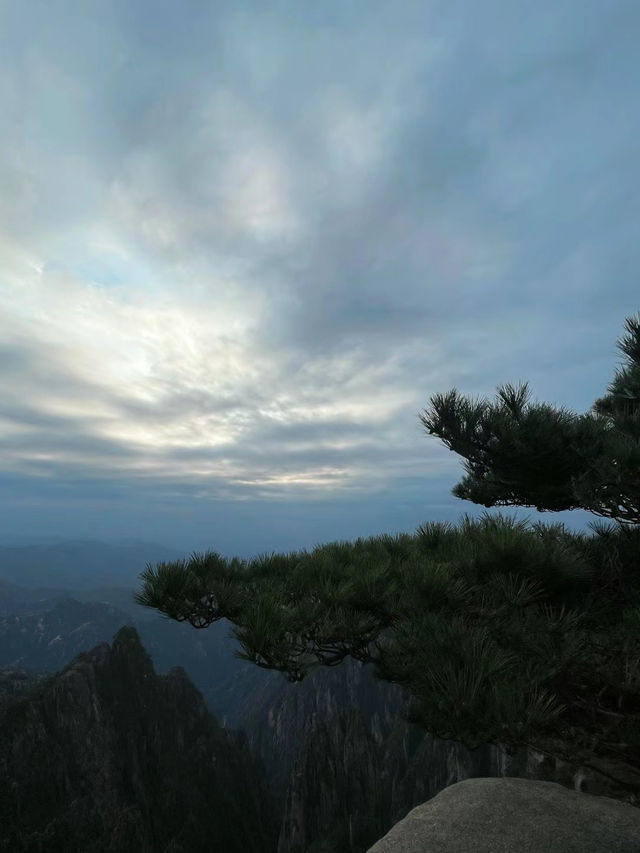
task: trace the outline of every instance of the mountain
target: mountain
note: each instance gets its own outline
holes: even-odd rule
[[[178,559],[185,554],[158,544],[141,542],[123,542],[111,543],[79,540],[66,541],[19,545],[0,545],[0,580],[23,587],[62,588],[75,591],[91,589],[99,586],[112,587],[133,587],[138,585],[138,577],[147,564]]]
[[[134,600],[135,587],[104,586],[85,589],[76,589],[61,587],[22,587],[0,579],[0,614],[9,615],[16,615],[52,609],[58,601],[72,597],[77,601],[98,602],[109,604],[139,621],[156,621],[160,617],[156,611],[137,604]]]
[[[637,853],[640,848],[640,810],[614,800],[571,790],[552,782],[511,778],[497,779],[484,778],[465,780],[450,786],[433,798],[413,810],[366,853],[467,853],[495,853],[499,851],[533,851],[541,853]]]
[[[67,665],[76,655],[110,639],[124,625],[134,625],[157,670],[164,672],[176,665],[181,665],[204,695],[210,710],[222,719],[226,718],[223,686],[234,673],[250,671],[258,677],[263,674],[247,662],[238,661],[233,655],[233,642],[228,639],[229,623],[221,621],[199,632],[187,624],[166,619],[153,612],[146,611],[142,620],[107,602],[75,600],[64,591],[50,591],[50,595],[41,597],[39,592],[10,587],[10,596],[3,595],[5,591],[0,585],[0,667],[20,668],[30,672],[48,671],[52,673]],[[222,701],[217,697],[223,693]]]
[[[71,598],[64,598],[55,602],[51,609],[24,611],[9,615],[0,615],[0,667],[19,667],[29,671],[40,670],[52,673],[67,665],[78,654],[89,650],[97,644],[111,638],[117,630],[131,621],[127,614],[110,605],[96,602],[79,602]]]
[[[319,668],[300,684],[290,684],[280,673],[261,669],[232,656],[235,641],[229,638],[229,624],[223,621],[203,630],[157,616],[140,623],[121,610],[103,602],[80,602],[67,599],[26,601],[22,613],[0,615],[0,665],[36,672],[59,669],[78,653],[113,635],[122,625],[134,623],[157,669],[162,672],[180,663],[204,695],[209,709],[228,728],[240,728],[246,736],[247,747],[262,761],[274,800],[273,813],[280,825],[277,853],[362,853],[414,807],[455,782],[476,776],[513,776],[554,781],[590,793],[619,798],[640,797],[640,776],[633,767],[597,765],[588,754],[572,765],[554,758],[554,748],[544,752],[522,751],[511,756],[498,746],[487,745],[471,752],[459,744],[434,738],[406,722],[406,700],[399,687],[374,679],[371,667],[364,667],[349,659],[336,668]],[[12,689],[20,690],[21,676],[8,676]]]
[[[107,853],[181,853],[218,850],[228,853],[270,853],[275,849],[276,827],[262,768],[250,755],[242,739],[223,729],[207,711],[202,696],[178,667],[165,676],[157,676],[134,628],[126,627],[119,631],[110,647],[106,642],[77,657],[70,665],[0,712],[0,850],[8,853],[46,851],[50,853]]]

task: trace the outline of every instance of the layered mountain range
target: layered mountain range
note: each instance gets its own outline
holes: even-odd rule
[[[161,618],[133,605],[130,590],[102,590],[103,601],[79,601],[69,598],[69,590],[29,590],[6,586],[0,591],[0,675],[0,705],[40,702],[44,673],[59,670],[80,654],[73,666],[86,673],[104,654],[104,644],[125,625],[134,625],[158,672],[181,664],[244,757],[240,763],[257,762],[254,815],[271,796],[270,814],[278,829],[263,827],[260,843],[271,853],[363,853],[413,808],[454,782],[476,776],[514,776],[555,781],[578,790],[638,802],[640,779],[634,768],[593,766],[586,758],[571,764],[530,749],[509,756],[501,747],[487,745],[471,752],[459,744],[436,739],[406,721],[407,701],[399,688],[373,678],[371,669],[348,659],[341,667],[316,670],[301,684],[290,684],[278,673],[262,670],[233,656],[235,641],[229,638],[229,624],[222,622],[201,631]],[[135,697],[138,683],[143,693],[135,700],[137,733],[145,730],[148,708],[159,700],[144,697],[145,682],[155,679],[145,652],[146,663],[138,677],[127,677],[127,692]],[[135,764],[140,791],[149,789],[145,802],[158,803],[155,785],[156,759],[144,751],[137,759],[150,769],[146,777]],[[196,786],[203,791],[215,783],[200,775],[194,759],[189,770],[181,764],[179,781],[166,781],[168,788]],[[171,730],[180,731],[186,724],[173,721],[173,726],[155,727],[157,750],[173,749]],[[129,725],[130,707],[119,703],[110,713],[113,727]],[[150,808],[137,812],[137,833],[154,833]],[[211,807],[196,797],[191,820]],[[178,679],[187,693],[199,695],[183,673]],[[176,669],[155,695],[176,683]],[[122,671],[109,665],[113,682],[123,679]],[[262,787],[259,767],[264,768],[268,794]],[[12,740],[16,730],[12,724],[2,731]],[[121,634],[109,654],[121,647]],[[190,846],[193,851],[218,848]],[[107,850],[113,848],[96,846],[84,849]],[[58,738],[49,727],[47,738]],[[90,662],[82,654],[91,649]],[[135,772],[132,764],[122,774]]]

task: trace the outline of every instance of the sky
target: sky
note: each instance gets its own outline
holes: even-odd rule
[[[288,2],[168,0],[0,0],[0,542],[17,535],[141,539],[241,556],[414,529],[428,521],[455,521],[486,510],[450,495],[464,473],[462,461],[418,421],[433,394],[450,391],[493,400],[499,385],[528,381],[533,400],[586,413],[624,361],[615,343],[640,307],[638,111],[640,6],[636,0],[427,0]],[[583,529],[593,516],[582,511],[540,514],[529,508],[499,512]]]

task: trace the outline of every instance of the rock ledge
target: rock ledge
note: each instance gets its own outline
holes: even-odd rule
[[[474,778],[453,784],[425,803],[415,808],[370,849],[367,853],[640,853],[640,809],[626,803],[570,790],[556,783],[507,777],[503,778]]]

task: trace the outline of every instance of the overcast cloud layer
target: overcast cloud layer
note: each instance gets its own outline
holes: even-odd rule
[[[449,494],[462,475],[461,460],[423,430],[418,417],[433,394],[455,387],[464,394],[492,397],[501,383],[529,381],[533,398],[585,412],[613,377],[625,318],[640,311],[638,170],[640,5],[634,0],[382,2],[85,2],[0,2],[0,534],[131,535],[243,553],[398,530],[479,510]],[[585,512],[541,517],[582,527]]]

